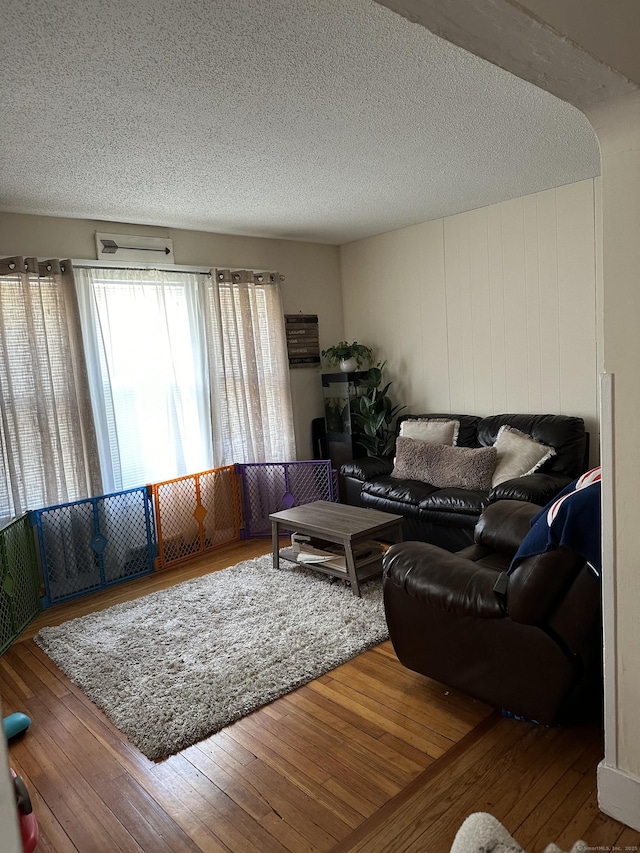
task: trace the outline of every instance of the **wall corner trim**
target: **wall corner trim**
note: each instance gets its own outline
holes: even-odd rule
[[[629,774],[624,771],[606,764],[602,761],[597,767],[598,806],[602,812],[636,830],[640,830],[640,779]]]

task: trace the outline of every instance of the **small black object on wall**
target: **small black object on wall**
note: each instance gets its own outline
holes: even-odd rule
[[[311,425],[311,435],[313,455],[313,459],[318,460],[323,460],[329,458],[328,453],[326,429],[324,416],[312,420]]]

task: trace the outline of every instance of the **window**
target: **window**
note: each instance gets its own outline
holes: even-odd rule
[[[204,333],[199,308],[199,290],[203,285],[205,275],[151,270],[120,270],[87,268],[75,271],[105,492],[119,490],[207,469],[213,465]]]
[[[236,462],[276,462],[296,459],[283,314],[277,275],[225,270],[211,274],[173,271],[85,267],[72,270],[69,262],[45,262],[23,258],[0,260],[0,471],[0,517],[165,480]]]

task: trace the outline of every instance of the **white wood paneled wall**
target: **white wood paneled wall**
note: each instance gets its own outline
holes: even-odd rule
[[[395,399],[407,404],[408,411],[446,411],[485,414],[504,412],[565,413],[584,417],[597,449],[596,245],[594,213],[594,180],[589,180],[373,237],[340,247],[346,336],[373,346],[379,358],[388,360],[388,378],[394,380]]]

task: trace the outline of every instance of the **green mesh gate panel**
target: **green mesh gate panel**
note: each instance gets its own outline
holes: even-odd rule
[[[156,541],[152,502],[146,488],[144,487],[32,511],[32,519],[37,531],[41,565],[46,593],[43,603],[45,607],[151,572],[156,554]]]
[[[40,580],[32,527],[27,513],[12,521],[0,530],[0,655],[40,611]]]
[[[241,477],[244,518],[243,537],[271,536],[270,513],[319,500],[330,501],[338,501],[337,473],[332,468],[329,459],[280,463],[255,463],[237,464],[236,469]]]

